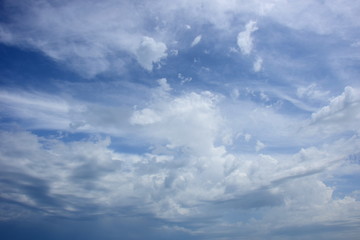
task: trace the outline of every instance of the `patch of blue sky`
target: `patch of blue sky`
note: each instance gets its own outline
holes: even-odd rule
[[[52,91],[56,92],[55,86],[54,86],[51,81],[64,79],[80,81],[82,77],[73,72],[63,68],[63,65],[52,60],[52,59],[33,49],[27,48],[18,48],[0,43],[0,50],[2,57],[2,61],[0,65],[0,77],[1,75],[0,83],[3,87],[7,87],[31,89],[35,89],[52,92]]]

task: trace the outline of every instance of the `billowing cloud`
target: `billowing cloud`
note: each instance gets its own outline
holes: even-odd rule
[[[352,131],[359,132],[360,130],[358,123],[360,119],[360,99],[359,90],[351,87],[347,86],[342,94],[338,96],[331,99],[329,105],[323,107],[318,111],[313,113],[311,117],[311,125],[317,128],[324,133],[328,134],[341,133],[347,131]]]
[[[138,61],[142,67],[149,71],[153,70],[153,64],[158,62],[163,58],[167,56],[166,52],[167,48],[165,44],[161,42],[156,42],[153,38],[147,37],[143,37],[143,38],[139,46],[136,51],[136,56]]]
[[[353,107],[357,108],[359,104],[360,98],[359,91],[351,87],[347,86],[342,94],[336,97],[331,100],[329,105],[322,108],[317,112],[312,114],[312,117],[313,121],[317,121],[322,119],[326,119],[334,117],[336,118],[336,115],[344,111],[348,108],[352,108]],[[357,113],[355,116],[356,117]]]
[[[163,0],[155,1],[106,0],[58,1],[39,0],[33,1],[5,0],[0,9],[0,56],[6,60],[0,66],[0,190],[0,233],[13,239],[34,238],[55,238],[115,239],[120,235],[126,239],[357,239],[359,232],[360,197],[359,193],[360,153],[359,123],[360,119],[359,66],[356,35],[359,25],[359,4],[352,1],[313,1],[243,0],[235,1],[175,0],[172,5]]]

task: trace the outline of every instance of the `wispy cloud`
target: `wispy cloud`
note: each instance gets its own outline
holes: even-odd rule
[[[255,21],[250,21],[246,24],[245,29],[245,30],[239,33],[237,37],[237,44],[244,55],[246,55],[250,54],[253,48],[253,42],[252,33],[258,30],[258,28]]]
[[[197,35],[199,36],[195,37],[191,44],[191,47],[193,47],[198,44],[199,44],[202,38],[202,36],[201,35]]]

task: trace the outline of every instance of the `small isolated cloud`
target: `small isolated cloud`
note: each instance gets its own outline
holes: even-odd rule
[[[199,35],[196,37],[195,38],[191,44],[191,47],[193,47],[200,43],[200,42],[202,38],[202,37],[203,36]]]
[[[179,52],[177,49],[173,49],[169,51],[169,54],[172,56],[177,56]]]
[[[163,58],[167,57],[167,53],[166,52],[167,48],[165,44],[161,42],[156,42],[153,38],[149,37],[143,37],[143,38],[139,46],[136,51],[136,56],[139,63],[142,67],[149,71],[152,71],[153,67],[153,63],[157,63],[158,62]]]
[[[253,65],[253,69],[256,73],[257,72],[261,71],[262,67],[263,59],[261,57],[257,57],[257,58]]]
[[[246,55],[250,54],[253,48],[253,39],[251,35],[251,34],[257,30],[258,30],[258,28],[255,21],[250,21],[246,24],[245,29],[245,30],[239,33],[237,37],[237,44],[239,47],[242,53],[242,54]]]
[[[255,148],[257,152],[261,150],[266,147],[266,145],[260,141],[258,140],[257,140]]]
[[[181,81],[181,84],[184,84],[188,82],[192,81],[192,77],[186,77],[184,76],[180,73],[178,73],[178,77]]]

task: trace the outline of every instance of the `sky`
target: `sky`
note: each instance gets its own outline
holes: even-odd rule
[[[360,2],[351,0],[191,0],[155,1],[133,0],[27,0],[2,0],[0,7],[0,239],[89,239],[122,240],[135,239],[208,239],[212,240],[243,239],[358,239],[360,230]]]

